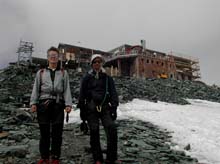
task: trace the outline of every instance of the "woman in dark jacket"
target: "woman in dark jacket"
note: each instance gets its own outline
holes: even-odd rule
[[[80,116],[83,121],[88,121],[90,132],[90,142],[93,156],[95,164],[102,164],[103,158],[100,143],[99,124],[99,120],[101,120],[107,135],[107,156],[106,163],[113,164],[117,163],[117,128],[115,122],[117,115],[118,97],[112,77],[108,76],[105,72],[102,66],[104,60],[102,56],[98,54],[92,56],[91,60],[91,64],[92,68],[83,78],[81,84],[79,101],[78,106],[80,109]]]

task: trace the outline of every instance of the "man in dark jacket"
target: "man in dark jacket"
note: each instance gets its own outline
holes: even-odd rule
[[[99,120],[101,120],[107,135],[107,156],[106,163],[113,164],[117,163],[117,128],[115,122],[117,115],[118,97],[112,77],[108,76],[105,72],[102,66],[104,60],[102,56],[98,54],[94,54],[91,59],[91,64],[92,68],[83,78],[81,84],[79,101],[78,106],[80,109],[80,116],[83,121],[88,121],[90,132],[90,141],[93,157],[96,164],[102,164],[103,160],[102,152],[100,143],[99,124]]]

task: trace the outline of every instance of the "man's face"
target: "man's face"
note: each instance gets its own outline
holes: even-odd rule
[[[49,51],[48,54],[48,62],[53,64],[58,63],[59,57],[58,53],[55,51]]]
[[[102,59],[98,57],[99,58],[95,58],[92,63],[92,68],[95,70],[100,70],[100,69],[102,65]]]

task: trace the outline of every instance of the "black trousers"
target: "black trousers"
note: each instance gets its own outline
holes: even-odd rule
[[[37,114],[38,121],[40,129],[40,141],[39,146],[41,157],[41,158],[46,159],[48,159],[51,152],[52,157],[53,158],[58,160],[61,154],[62,136],[63,131],[64,113],[65,104],[63,102],[61,103],[56,103],[55,100],[50,100],[47,102],[48,100],[43,100],[45,101],[41,101],[38,107]],[[51,151],[50,150],[51,147]]]
[[[105,130],[107,138],[107,160],[112,161],[118,160],[117,159],[117,127],[115,123],[112,119],[110,115],[110,109],[108,105],[106,105],[102,107],[102,111],[100,112],[97,111],[96,107],[93,102],[92,102],[88,104],[87,109],[87,119],[90,130],[90,143],[92,151],[94,161],[103,161],[103,157],[100,142],[99,124],[99,120],[101,120]]]

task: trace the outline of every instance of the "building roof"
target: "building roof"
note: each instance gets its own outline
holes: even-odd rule
[[[117,59],[121,59],[130,58],[134,58],[140,55],[141,54],[125,54],[127,55],[122,55],[112,56],[111,58],[107,58],[106,61],[106,63]]]
[[[105,51],[98,50],[89,48],[82,47],[73,45],[61,43],[60,42],[58,46],[59,50],[61,48],[69,47],[67,48],[75,48],[81,50],[87,50],[93,52],[95,55],[95,53],[100,54],[109,54],[110,56],[110,53]]]

